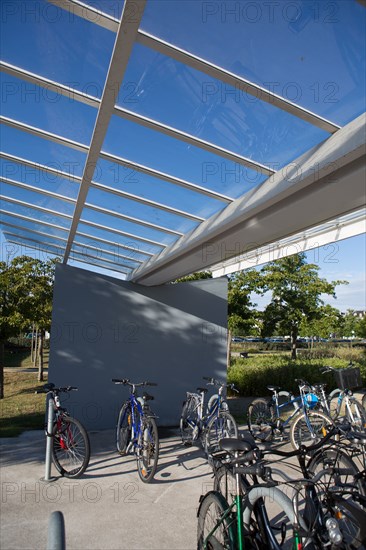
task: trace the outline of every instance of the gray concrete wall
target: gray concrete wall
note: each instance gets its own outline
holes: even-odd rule
[[[177,425],[186,391],[192,391],[203,383],[202,376],[213,376],[220,379],[226,377],[227,278],[197,281],[154,287],[146,287],[60,264],[56,269],[50,355],[49,380],[58,385],[76,385],[80,390],[71,394],[65,406],[90,429],[106,429],[114,426],[121,401],[127,397],[127,389],[110,383],[112,378],[129,378],[133,381],[149,380],[158,383],[158,387],[148,390],[156,397],[152,407],[159,417],[158,424],[164,426]]]

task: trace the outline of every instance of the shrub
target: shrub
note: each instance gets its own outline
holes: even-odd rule
[[[336,387],[333,373],[321,374],[320,369],[327,365],[338,368],[343,368],[347,366],[344,360],[335,357],[323,359],[299,359],[293,362],[288,356],[282,355],[275,356],[256,356],[245,359],[237,358],[233,358],[228,373],[228,383],[234,383],[242,396],[261,396],[270,395],[267,385],[277,385],[284,389],[298,394],[298,385],[294,379],[303,379],[313,384],[321,381],[327,383],[327,388],[329,392]],[[363,384],[366,385],[366,360],[355,362],[355,366],[359,366],[363,380]]]

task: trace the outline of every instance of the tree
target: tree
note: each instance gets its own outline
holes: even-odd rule
[[[342,315],[340,311],[327,304],[327,305],[319,307],[318,317],[310,320],[307,318],[303,317],[300,326],[300,331],[304,336],[325,338],[329,338],[330,335],[338,332],[342,322]]]
[[[207,279],[212,278],[212,273],[209,271],[205,271],[201,272],[197,272],[190,275],[185,276],[174,281],[173,280],[173,284],[183,282],[184,282]]]
[[[360,338],[366,338],[366,315],[364,315],[361,319],[360,317],[358,324],[356,328],[357,332],[356,331],[356,336]]]
[[[0,378],[0,398],[4,396],[3,389],[4,345],[9,337],[18,335],[20,331],[29,330],[34,324],[40,332],[40,343],[38,355],[39,370],[38,379],[43,381],[43,344],[45,331],[50,329],[51,321],[54,269],[57,260],[43,261],[26,256],[21,256],[13,259],[9,264],[0,262],[0,292],[1,296],[0,311],[0,339],[1,355]]]
[[[343,318],[342,336],[349,338],[355,336],[361,337],[364,332],[362,329],[363,327],[362,320],[365,327],[365,321],[357,316],[354,310],[350,309],[349,308]]]
[[[252,268],[248,270],[236,273],[229,277],[228,292],[228,325],[229,331],[241,334],[250,334],[257,324],[258,318],[255,309],[256,304],[251,303],[251,293],[258,290],[258,286],[260,283],[260,277],[258,272]]]
[[[344,281],[337,281],[329,282],[325,279],[319,277],[318,273],[319,267],[314,264],[307,264],[304,252],[268,263],[261,271],[262,278],[263,292],[268,290],[272,292],[272,298],[264,313],[263,336],[270,336],[276,329],[284,335],[290,335],[291,339],[292,358],[296,359],[297,340],[301,323],[305,318],[308,323],[320,318],[323,312],[320,306],[325,305],[320,295],[325,294],[335,297],[335,287],[340,284],[348,284]]]

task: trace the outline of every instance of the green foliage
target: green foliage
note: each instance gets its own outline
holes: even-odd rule
[[[228,326],[231,331],[236,334],[251,334],[255,333],[255,329],[258,324],[258,317],[254,308],[256,304],[252,304],[250,298],[251,293],[257,290],[260,283],[260,277],[258,272],[252,268],[247,270],[233,274],[229,279],[228,290]]]
[[[46,262],[26,256],[21,256],[13,259],[8,265],[4,262],[0,262],[0,293],[1,297],[0,310],[0,340],[5,341],[12,336],[17,336],[21,330],[29,330],[34,323],[41,330],[49,330],[51,322],[53,283],[55,261],[51,260]]]
[[[270,336],[276,331],[281,334],[290,335],[293,346],[293,359],[296,359],[296,343],[301,324],[305,319],[308,324],[320,319],[323,312],[321,308],[324,304],[320,295],[327,294],[335,297],[335,287],[345,281],[336,281],[330,282],[319,277],[318,273],[319,267],[314,264],[306,264],[305,253],[299,253],[267,264],[261,271],[262,278],[261,282],[263,291],[272,291],[272,298],[270,304],[266,307],[263,317],[263,336]]]
[[[306,380],[310,383],[314,383],[322,381],[327,383],[327,388],[330,392],[336,385],[332,374],[320,374],[320,368],[328,365],[337,368],[345,368],[349,362],[335,357],[330,358],[304,359],[297,361],[290,359],[288,355],[282,355],[257,356],[246,359],[236,358],[232,359],[230,367],[228,371],[228,383],[234,383],[242,396],[265,396],[271,394],[266,386],[270,384],[277,385],[286,390],[298,393],[298,387],[295,381],[296,378],[301,378]],[[366,385],[366,361],[359,357],[359,361],[355,365],[360,367],[363,384]]]
[[[181,278],[176,279],[173,283],[173,284],[183,282],[184,282],[207,279],[212,278],[212,273],[209,271],[205,271],[201,272],[197,272],[190,275],[185,276]]]
[[[332,334],[340,334],[340,327],[342,326],[343,318],[339,310],[329,305],[323,305],[318,308],[317,316],[310,317],[302,317],[300,324],[300,334],[311,337],[312,336],[316,336],[322,338],[328,338]]]
[[[355,336],[362,338],[366,338],[366,317],[360,318],[356,315],[354,310],[350,309],[346,313],[342,320],[342,336],[349,338]]]
[[[40,360],[39,380],[43,380],[43,343],[45,331],[50,329],[51,319],[53,287],[54,271],[57,260],[43,261],[26,256],[20,256],[13,259],[10,263],[0,262],[0,395],[0,399],[3,399],[4,382],[3,373],[4,361],[3,357],[4,343],[11,337],[18,336],[20,331],[28,331],[35,326],[40,334],[39,356]]]

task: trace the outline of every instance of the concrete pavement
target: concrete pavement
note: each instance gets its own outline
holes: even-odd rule
[[[26,432],[16,438],[1,439],[1,530],[0,543],[2,550],[42,550],[46,548],[48,519],[51,511],[60,510],[65,515],[67,550],[148,550],[192,550],[196,548],[197,511],[200,495],[210,489],[213,484],[211,472],[200,447],[183,448],[177,430],[162,436],[158,470],[153,483],[145,484],[139,480],[134,456],[120,457],[114,450],[114,430],[100,432],[90,433],[92,454],[89,467],[81,478],[74,480],[60,477],[52,465],[52,474],[57,478],[53,483],[39,481],[44,475],[45,437],[42,431]]]

